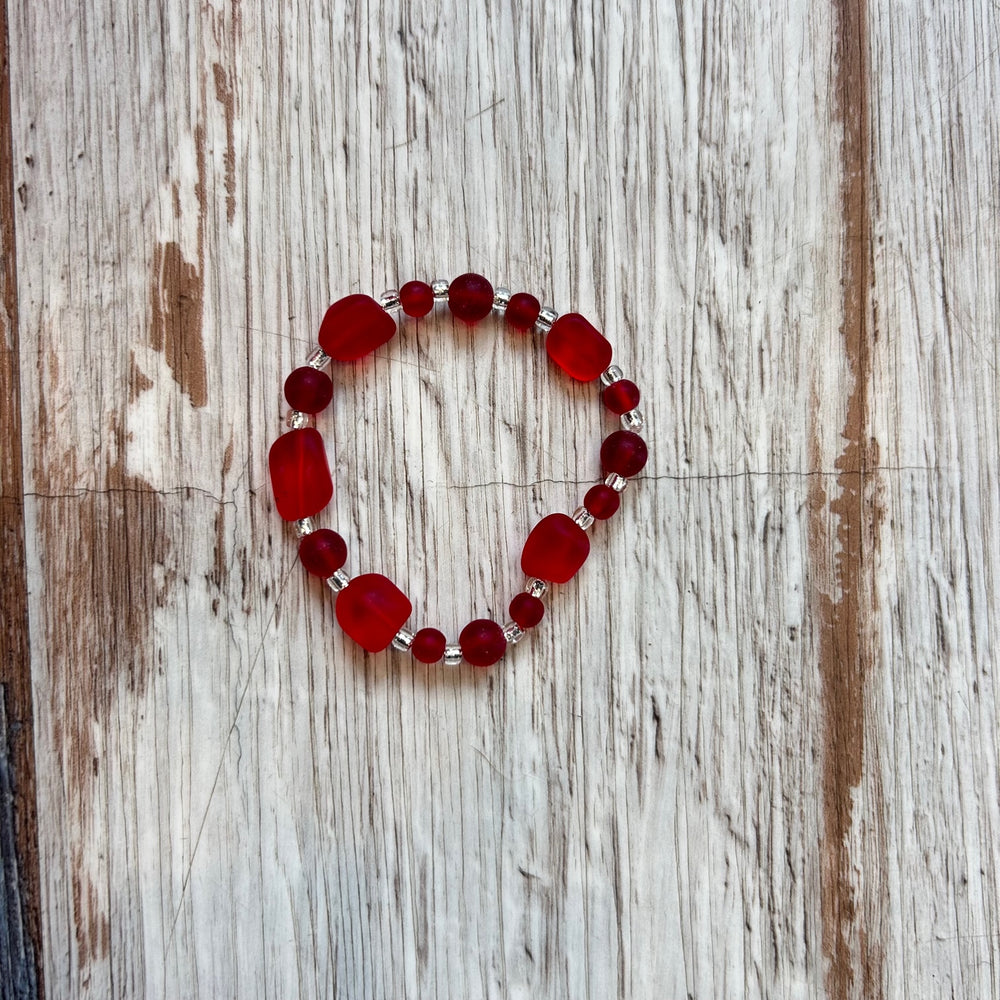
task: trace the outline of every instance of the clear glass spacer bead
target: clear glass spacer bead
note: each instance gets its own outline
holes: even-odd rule
[[[314,415],[304,413],[299,411],[289,410],[286,419],[287,426],[291,429],[300,429],[314,425]]]
[[[511,298],[512,294],[510,290],[504,287],[500,287],[495,289],[493,306],[493,310],[500,316],[504,314]]]
[[[603,386],[607,387],[624,378],[624,373],[621,368],[615,365],[611,365],[600,375],[600,380]]]
[[[579,526],[586,531],[594,523],[594,516],[589,512],[585,506],[580,506],[574,512],[571,519]]]
[[[551,306],[545,306],[540,311],[535,324],[535,329],[538,333],[547,334],[559,315]]]
[[[315,369],[320,370],[324,369],[329,364],[330,358],[320,347],[316,347],[309,355],[307,359],[307,365]]]
[[[415,633],[404,627],[399,630],[394,637],[391,644],[394,649],[404,652],[409,651],[413,642]]]
[[[525,633],[516,622],[508,621],[504,626],[502,630],[504,637],[509,644],[516,644],[524,637]]]
[[[378,300],[383,309],[390,312],[399,311],[401,307],[398,289],[390,289],[385,291],[380,295]]]
[[[634,432],[639,431],[644,427],[645,420],[640,410],[633,409],[621,415],[621,424],[623,429]]]
[[[610,473],[605,480],[605,484],[614,490],[619,493],[623,492],[626,488],[628,484],[628,480],[616,473]]]
[[[313,518],[307,517],[294,522],[295,529],[298,536],[300,538],[312,533],[315,529],[312,519]]]
[[[337,570],[330,577],[326,578],[325,583],[334,593],[338,593],[347,587],[350,582],[350,577],[342,570]]]
[[[450,284],[447,280],[437,279],[431,282],[431,286],[433,293],[434,299],[439,301],[447,299],[449,290]]]
[[[448,666],[456,666],[460,664],[462,659],[462,651],[460,645],[452,643],[446,645],[443,658],[443,662]]]
[[[529,578],[525,583],[524,591],[533,597],[541,598],[548,592],[548,584],[544,581],[538,578]]]

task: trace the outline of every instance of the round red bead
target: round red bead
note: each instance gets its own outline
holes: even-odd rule
[[[328,504],[333,494],[333,485],[322,437],[315,428],[298,428],[281,435],[272,445],[269,452],[269,470],[276,506],[281,517],[290,522],[315,515]]]
[[[505,311],[505,317],[508,323],[517,330],[526,331],[532,328],[537,320],[540,312],[540,304],[537,298],[527,293],[517,293],[511,296]]]
[[[325,579],[331,576],[347,562],[347,548],[344,539],[335,531],[325,528],[321,528],[303,537],[299,545],[299,558],[306,570],[310,573]]]
[[[559,317],[553,324],[546,338],[546,350],[550,358],[570,376],[580,381],[591,381],[599,377],[610,364],[613,352],[610,342],[581,314],[571,313]]]
[[[585,531],[566,514],[556,513],[545,517],[533,528],[522,550],[521,567],[525,575],[556,583],[565,583],[580,569],[589,554],[590,543]]]
[[[534,627],[542,620],[545,610],[545,606],[539,598],[527,593],[520,593],[513,598],[509,606],[509,613],[512,620],[523,629],[529,629]]]
[[[333,394],[333,383],[326,373],[310,366],[303,366],[296,369],[289,375],[284,384],[284,394],[289,405],[294,409],[303,413],[317,414],[329,405]]]
[[[604,440],[600,451],[602,466],[606,472],[612,472],[627,478],[635,475],[644,468],[648,457],[646,442],[638,435],[629,431],[622,430],[613,433]]]
[[[431,628],[423,628],[415,634],[411,647],[411,653],[419,661],[425,663],[433,663],[439,661],[444,654],[447,640],[445,635],[437,629]]]
[[[467,273],[456,278],[450,283],[448,297],[449,308],[456,317],[468,323],[477,322],[489,314],[492,309],[494,300],[494,289],[490,282],[483,276],[473,273]]]
[[[620,494],[605,484],[599,484],[592,487],[584,497],[584,506],[597,520],[606,520],[615,514],[620,506]]]
[[[632,380],[622,379],[605,388],[603,395],[603,401],[608,410],[619,415],[627,412],[637,407],[640,399],[640,392],[638,387]]]
[[[412,606],[405,594],[389,579],[379,574],[365,574],[352,579],[348,585],[338,593],[335,606],[336,617],[344,631],[360,645],[370,652],[377,652],[386,648],[411,614]]]
[[[459,642],[463,657],[474,666],[489,666],[497,662],[503,655],[506,649],[507,641],[500,626],[494,621],[487,619],[479,619],[471,622],[461,631]]]
[[[419,318],[425,316],[432,310],[434,303],[433,291],[430,285],[420,281],[410,281],[403,285],[399,291],[400,304],[405,314],[409,316]]]

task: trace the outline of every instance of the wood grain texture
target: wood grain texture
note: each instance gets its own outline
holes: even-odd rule
[[[45,984],[47,997],[979,997],[1000,995],[1000,795],[995,627],[998,609],[998,158],[996,6],[839,0],[827,7],[675,3],[372,6],[101,1],[84,5],[9,3],[23,494],[26,572],[34,701]],[[652,459],[574,581],[556,590],[544,624],[493,672],[422,670],[395,653],[363,655],[336,627],[328,594],[303,575],[266,483],[266,448],[281,428],[283,376],[306,356],[331,298],[471,270],[593,318],[642,385]],[[410,325],[371,359],[337,375],[335,407],[321,421],[339,488],[324,520],[347,538],[351,572],[385,571],[414,599],[414,618],[456,635],[468,617],[505,616],[524,535],[543,513],[573,509],[597,473],[597,443],[610,426],[590,387],[556,378],[539,343],[486,324],[472,332],[445,319]]]

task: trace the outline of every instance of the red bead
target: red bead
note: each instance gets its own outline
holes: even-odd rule
[[[445,635],[437,629],[431,628],[423,628],[415,634],[411,647],[411,653],[419,661],[425,663],[433,663],[438,661],[443,657],[447,641]]]
[[[630,431],[620,430],[609,435],[602,444],[600,455],[603,469],[608,473],[612,472],[627,478],[636,475],[645,466],[648,456],[646,443],[640,436]]]
[[[379,574],[366,574],[355,578],[337,595],[335,610],[338,621],[345,632],[361,646],[371,652],[378,652],[389,646],[396,634],[411,614],[412,606],[406,595],[387,578]]]
[[[584,506],[597,520],[606,520],[615,514],[620,506],[620,494],[605,484],[599,484],[592,487],[584,497]]]
[[[322,528],[304,536],[299,543],[299,558],[306,570],[310,573],[325,579],[331,576],[347,562],[347,548],[344,539],[336,532],[330,529]]]
[[[568,374],[577,380],[586,382],[598,378],[609,366],[613,353],[611,344],[593,325],[580,314],[570,313],[559,317],[553,324],[546,338],[546,350],[552,360]]]
[[[630,380],[622,379],[607,387],[604,391],[602,396],[604,404],[611,412],[619,415],[636,408],[640,400],[640,391],[636,384]]]
[[[419,318],[425,316],[432,310],[434,303],[433,290],[429,284],[419,281],[410,281],[403,285],[399,291],[400,304],[405,314],[409,316]]]
[[[276,506],[281,518],[292,521],[312,516],[322,510],[329,502],[333,493],[333,485],[322,437],[315,428],[302,428],[289,431],[278,438],[269,450],[269,469]]]
[[[492,309],[494,298],[494,289],[486,277],[473,273],[467,273],[456,278],[449,284],[448,303],[451,312],[458,318],[469,323],[477,322],[489,314]]]
[[[509,613],[512,620],[523,629],[529,629],[534,627],[542,620],[545,610],[544,604],[539,598],[527,593],[520,593],[513,598],[509,606]]]
[[[521,567],[526,576],[556,583],[564,583],[573,577],[583,564],[589,554],[590,543],[585,531],[566,514],[556,513],[543,518],[532,530],[522,550]]]
[[[505,311],[505,317],[508,323],[517,330],[526,331],[532,328],[537,320],[540,310],[540,304],[537,298],[527,293],[518,293],[511,296]]]
[[[369,296],[355,293],[333,303],[328,309],[321,324],[318,336],[320,347],[333,359],[344,362],[356,360],[373,351],[390,340],[396,332],[396,321],[378,302]]]
[[[294,409],[303,413],[314,414],[319,413],[329,405],[333,394],[333,383],[327,374],[310,366],[303,366],[296,369],[289,375],[284,384],[284,395],[289,405]]]
[[[506,649],[507,642],[500,625],[488,619],[479,619],[471,622],[461,631],[459,642],[463,657],[472,665],[485,667],[496,663],[503,655]]]

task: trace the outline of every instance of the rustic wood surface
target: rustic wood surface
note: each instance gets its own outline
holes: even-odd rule
[[[1000,997],[1000,779],[998,769],[1000,174],[1000,8],[994,3],[690,4],[362,4],[6,1],[11,96],[4,110],[3,663],[7,721],[34,735],[37,857],[27,752],[14,746],[29,929],[39,923],[45,997],[631,998]],[[365,655],[337,629],[329,595],[303,575],[267,485],[266,449],[282,427],[281,381],[306,355],[332,298],[471,270],[593,318],[642,385],[651,459],[575,581],[555,591],[545,622],[494,671],[424,669],[397,653]],[[611,426],[590,386],[569,385],[549,368],[541,344],[486,323],[471,333],[443,318],[409,325],[371,360],[337,373],[335,407],[321,419],[339,489],[324,520],[347,537],[351,572],[385,571],[414,598],[414,617],[455,635],[468,616],[506,615],[524,535],[542,513],[573,509],[597,470],[597,443]]]

